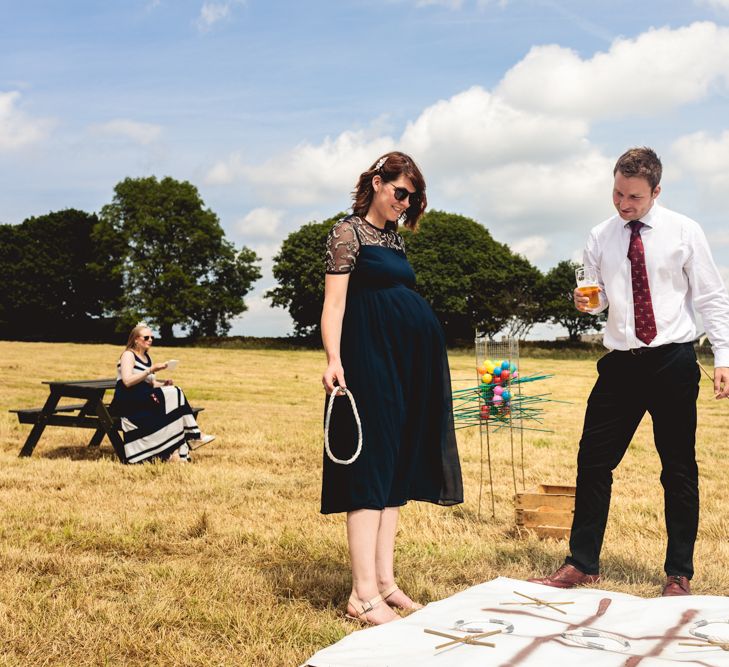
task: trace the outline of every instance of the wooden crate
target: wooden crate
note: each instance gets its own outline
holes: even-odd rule
[[[540,537],[548,537],[563,538],[569,536],[574,512],[575,492],[575,486],[540,484],[536,491],[517,493],[514,498],[515,504],[515,517],[517,527],[535,532]]]

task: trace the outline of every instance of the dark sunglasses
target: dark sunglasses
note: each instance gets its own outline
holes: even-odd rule
[[[154,336],[148,335],[146,336],[142,336],[143,340],[146,341],[152,341],[154,340]]]
[[[419,200],[419,194],[417,191],[411,192],[405,188],[396,186],[392,182],[388,182],[388,184],[393,186],[394,190],[394,196],[397,201],[404,201],[406,197],[409,197],[410,204],[416,204]]]

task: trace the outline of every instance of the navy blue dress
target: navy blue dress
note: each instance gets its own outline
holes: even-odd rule
[[[413,499],[451,506],[463,501],[463,488],[453,421],[450,375],[442,327],[427,302],[414,290],[415,274],[405,255],[401,237],[391,222],[382,231],[358,216],[349,216],[333,226],[327,242],[327,273],[351,273],[342,328],[340,351],[347,386],[355,398],[362,425],[363,445],[359,458],[350,465],[335,464],[324,454],[321,512],[329,513],[400,506]],[[357,441],[356,426],[348,398],[339,395],[335,400],[329,431],[330,446],[335,457],[347,460],[355,452]]]

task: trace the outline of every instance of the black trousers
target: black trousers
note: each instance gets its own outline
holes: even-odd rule
[[[621,461],[642,418],[647,411],[652,416],[655,445],[662,464],[661,483],[664,489],[664,509],[668,541],[664,568],[667,575],[693,576],[693,554],[697,531],[699,510],[698,471],[695,456],[696,404],[700,375],[692,343],[677,343],[646,349],[639,354],[612,350],[597,362],[599,376],[588,400],[583,432],[579,447],[576,500],[570,543],[571,554],[565,561],[587,574],[599,574],[599,558],[609,511],[613,471]]]

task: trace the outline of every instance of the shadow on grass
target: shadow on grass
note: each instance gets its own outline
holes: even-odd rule
[[[113,449],[103,447],[91,447],[84,445],[72,446],[68,445],[52,447],[46,450],[35,451],[33,455],[47,459],[67,459],[75,461],[92,461],[107,460],[118,461]]]
[[[323,558],[312,560],[294,559],[289,555],[288,559],[269,563],[261,568],[261,573],[269,582],[273,593],[282,601],[305,600],[313,609],[324,610],[335,608],[343,608],[350,594],[351,582],[351,573],[347,564]]]
[[[644,564],[633,559],[610,555],[601,560],[601,575],[605,578],[615,582],[645,584],[653,584],[658,587],[662,587],[665,582],[666,576],[661,567],[656,565],[654,560],[652,565]],[[663,554],[656,554],[656,558],[662,558]]]

